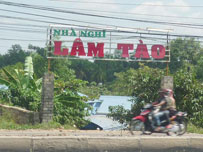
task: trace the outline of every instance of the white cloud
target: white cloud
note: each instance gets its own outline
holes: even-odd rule
[[[183,12],[187,12],[191,9],[188,7],[187,6],[190,6],[183,0],[174,0],[174,2],[168,4],[171,5],[184,6],[185,6],[187,7],[179,7],[175,8],[176,11]]]
[[[173,2],[169,3],[167,3],[163,1],[147,2],[142,3],[141,5],[136,7],[129,11],[132,13],[148,14],[152,15],[173,16],[180,16],[184,11],[184,13],[189,11],[189,7],[170,7],[160,6],[163,5],[175,5],[188,6],[188,4],[183,1],[185,0],[174,0]],[[153,7],[151,6],[146,6],[148,5],[158,5]]]
[[[145,15],[143,16],[140,15],[138,16],[135,15],[135,17],[142,19],[142,18],[152,20],[157,20],[169,22],[186,23],[190,23],[194,24],[199,23],[202,21],[189,18],[183,18],[186,17],[202,17],[202,11],[194,10],[190,7],[165,7],[160,5],[169,5],[185,6],[189,6],[189,4],[184,0],[174,0],[170,2],[158,0],[153,2],[148,0],[148,1],[143,2],[141,5],[137,6],[130,10],[129,11],[130,13],[141,14],[149,14],[149,16]],[[145,26],[151,26],[155,28],[168,29],[174,29],[174,32],[188,34],[195,34],[199,35],[200,34],[199,30],[195,29],[190,29],[181,27],[177,27],[168,25],[161,25],[163,26],[156,24],[143,24],[143,28]],[[165,16],[177,16],[177,18],[175,17],[162,17]],[[160,6],[153,6],[155,7],[149,6],[146,5],[158,5]],[[156,15],[154,16],[150,16],[151,15]],[[182,19],[181,16],[184,16]]]
[[[90,2],[94,2],[93,3],[84,3],[88,1],[86,0],[80,0],[81,2],[85,2],[83,3],[75,3],[74,6],[75,7],[83,9],[82,8],[93,10],[97,10],[100,11],[98,10],[108,11],[117,10],[118,8],[119,7],[115,4],[115,5],[108,4],[110,5],[107,4],[103,4],[103,6],[101,3],[116,3],[116,0],[105,0],[95,1],[98,2],[99,4],[94,3],[95,2],[94,1],[90,1]]]

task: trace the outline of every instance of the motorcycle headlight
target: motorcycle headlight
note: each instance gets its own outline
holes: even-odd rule
[[[183,116],[187,116],[187,115],[186,111],[183,115]]]

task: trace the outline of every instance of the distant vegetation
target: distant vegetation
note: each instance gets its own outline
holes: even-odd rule
[[[55,76],[54,122],[55,121],[61,124],[65,124],[76,125],[78,128],[86,123],[84,117],[88,115],[88,109],[90,108],[85,101],[89,99],[98,98],[101,94],[106,95],[121,95],[132,96],[132,100],[133,106],[131,110],[127,111],[121,107],[111,107],[111,115],[123,122],[130,118],[134,115],[138,113],[143,104],[154,101],[157,97],[157,91],[160,86],[160,78],[166,74],[166,63],[146,63],[111,61],[98,61],[92,62],[81,60],[51,60],[51,70]],[[20,45],[13,45],[11,49],[5,54],[0,56],[0,84],[4,84],[8,86],[9,90],[0,90],[0,99],[1,103],[20,106],[30,110],[38,111],[40,106],[41,80],[43,75],[47,70],[46,48],[42,48],[30,45],[29,47],[31,51],[26,51],[22,49]],[[174,87],[175,97],[178,109],[184,111],[188,112],[190,121],[196,126],[203,127],[203,57],[203,49],[198,41],[194,39],[177,39],[171,41],[170,47],[171,53],[171,61],[169,65],[169,75],[174,76]],[[25,63],[28,56],[32,57],[33,69],[33,73],[29,74],[26,70]],[[78,96],[78,92],[86,94],[90,98]]]

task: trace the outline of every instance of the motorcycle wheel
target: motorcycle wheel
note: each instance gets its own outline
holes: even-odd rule
[[[172,124],[173,125],[171,129],[170,128],[168,132],[165,133],[169,136],[176,136],[181,134],[179,134],[181,131],[180,123],[177,121],[173,121]],[[175,129],[175,130],[174,131],[174,129]]]
[[[179,130],[178,135],[183,135],[187,130],[187,122],[188,121],[184,120],[180,123],[180,132]]]
[[[144,123],[140,120],[132,120],[130,124],[130,128],[129,126],[130,132],[133,136],[134,135],[139,132],[141,131],[143,134],[145,132],[145,128]]]

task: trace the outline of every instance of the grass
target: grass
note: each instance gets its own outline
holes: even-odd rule
[[[7,115],[0,116],[0,129],[17,130],[35,129],[41,129],[45,130],[56,129],[62,129],[60,128],[73,130],[78,129],[72,126],[67,124],[63,125],[62,125],[59,123],[53,121],[46,123],[41,123],[33,125],[31,124],[18,124],[14,121],[9,113],[5,114]],[[199,127],[196,126],[191,123],[188,123],[188,125],[187,132],[192,133],[203,134],[203,128]]]
[[[192,133],[194,133],[203,134],[203,128],[199,127],[196,126],[190,123],[188,125],[187,132]]]
[[[66,125],[62,125],[56,122],[52,121],[52,122],[37,124],[34,125],[30,124],[21,124],[21,125],[16,123],[12,120],[5,117],[0,117],[0,129],[17,130],[35,129],[39,129],[46,130],[63,128],[64,129],[75,130],[76,128],[67,124]],[[194,125],[190,123],[189,122],[187,132],[192,133],[203,134],[203,128],[197,127]]]
[[[5,117],[0,117],[0,129],[17,130],[35,129],[41,129],[46,130],[55,129],[59,129],[59,128],[75,130],[76,128],[67,124],[66,125],[62,125],[58,123],[53,121],[46,123],[41,123],[33,125],[31,124],[18,124],[16,123],[12,120]]]

